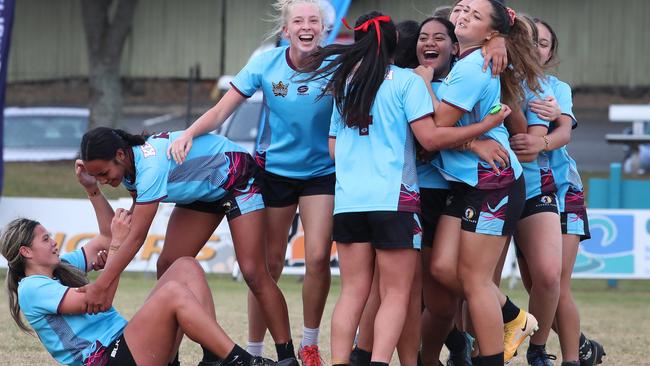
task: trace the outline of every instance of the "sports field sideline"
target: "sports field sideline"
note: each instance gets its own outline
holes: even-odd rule
[[[582,328],[587,335],[603,343],[607,352],[604,364],[613,365],[650,365],[648,354],[650,319],[650,283],[646,281],[620,281],[618,289],[608,289],[605,280],[575,280],[574,285],[574,294],[581,312]],[[41,344],[19,330],[9,315],[6,293],[2,291],[0,295],[0,365],[56,365]],[[246,320],[246,285],[224,276],[209,275],[208,280],[214,296],[218,320],[238,344],[246,344],[247,325]],[[128,320],[140,306],[155,280],[152,274],[126,273],[122,277],[114,305]],[[301,315],[301,287],[296,277],[283,277],[281,287],[289,306],[294,342],[299,342],[302,322]],[[337,277],[333,280],[321,330],[320,345],[327,365],[329,362],[329,319],[340,288],[340,282]],[[181,347],[181,365],[197,365],[201,356],[200,348],[186,338]],[[504,291],[524,308],[527,297],[520,285],[513,290]],[[548,347],[550,353],[560,354],[556,335],[551,335]],[[267,334],[265,355],[275,357],[271,339]],[[519,355],[510,365],[525,365],[525,358]],[[5,270],[0,271],[0,280],[5,281]],[[395,354],[392,364],[399,365]]]

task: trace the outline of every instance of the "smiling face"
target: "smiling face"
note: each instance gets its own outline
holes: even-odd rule
[[[471,1],[472,0],[462,0],[455,4],[450,13],[449,18],[449,19],[454,26],[456,26],[457,22],[458,19],[461,13],[467,8]]]
[[[55,268],[60,262],[57,244],[51,235],[43,226],[39,224],[34,228],[34,237],[32,241],[29,245],[24,245],[20,247],[20,253],[25,259],[27,264],[40,267]]]
[[[455,33],[461,45],[477,46],[483,44],[487,38],[497,31],[492,28],[492,14],[494,10],[489,1],[485,0],[473,0],[468,7],[463,10],[458,19],[456,26]]]
[[[115,160],[105,160],[97,159],[83,162],[85,168],[88,174],[96,179],[102,185],[108,184],[114,187],[116,187],[120,185],[126,173],[126,168],[124,162],[125,155],[122,149],[118,149]]]
[[[288,39],[291,47],[305,53],[311,53],[317,48],[320,42],[321,35],[324,29],[319,6],[312,3],[300,3],[291,6],[283,31],[284,37]]]
[[[446,27],[438,21],[432,20],[423,25],[420,32],[416,48],[416,52],[419,64],[425,66],[430,66],[434,69],[435,77],[443,77],[447,75],[450,69],[451,61],[452,57],[457,53],[457,44],[454,43],[449,35]]]
[[[540,60],[543,65],[548,62],[552,55],[552,51],[553,39],[552,35],[550,31],[544,24],[540,23],[536,23],[538,31],[538,43],[537,48],[540,56]]]

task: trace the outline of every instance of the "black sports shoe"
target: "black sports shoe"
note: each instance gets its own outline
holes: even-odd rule
[[[606,355],[606,353],[603,346],[599,343],[594,340],[588,340],[591,346],[589,347],[580,347],[579,356],[580,362],[580,366],[591,366],[603,363],[602,362],[602,357]]]
[[[558,358],[554,355],[549,355],[544,348],[533,350],[529,349],[526,355],[527,361],[530,366],[553,366],[551,360],[555,360]]]
[[[270,359],[257,356],[252,358],[250,362],[247,366],[273,366],[277,364],[279,364]],[[285,365],[289,365],[291,364],[287,364]]]
[[[460,352],[449,352],[449,357],[447,361],[446,366],[472,366],[472,361],[471,357],[473,349],[474,339],[470,334],[466,332],[462,332],[463,336],[465,339],[465,348]]]

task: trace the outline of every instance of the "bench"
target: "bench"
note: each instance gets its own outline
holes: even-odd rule
[[[634,174],[639,172],[640,165],[639,146],[643,144],[650,144],[650,105],[609,105],[609,118],[611,122],[623,122],[632,123],[632,134],[626,134],[622,133],[616,134],[605,134],[606,141],[611,144],[620,144],[629,145],[631,152],[631,169]]]

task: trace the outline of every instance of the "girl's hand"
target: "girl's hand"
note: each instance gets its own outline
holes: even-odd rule
[[[543,138],[539,136],[528,134],[516,134],[510,138],[510,146],[513,151],[516,155],[529,155],[533,154],[535,155],[544,150],[545,146],[545,142]]]
[[[554,121],[561,115],[561,111],[559,105],[556,100],[552,95],[543,100],[541,99],[532,100],[529,104],[531,111],[537,114],[539,118],[549,122]]]
[[[131,220],[132,216],[129,211],[121,208],[118,208],[116,211],[111,223],[111,237],[112,235],[111,247],[115,244],[121,244],[126,238],[130,231],[131,225]]]
[[[75,172],[78,182],[88,191],[97,189],[97,180],[92,176],[88,174],[82,160],[78,159],[75,162]]]
[[[487,71],[489,64],[492,63],[492,75],[495,77],[502,73],[508,65],[507,51],[506,46],[506,39],[502,36],[496,36],[488,40],[482,48],[482,54],[484,58],[483,72]]]
[[[488,114],[481,123],[486,123],[490,124],[492,129],[493,128],[501,124],[505,119],[505,118],[509,116],[511,112],[511,110],[509,106],[505,104],[501,104],[501,108],[497,113],[493,114]]]
[[[470,146],[471,151],[477,155],[491,166],[495,174],[500,174],[500,168],[506,168],[509,164],[509,155],[507,150],[496,141],[492,139],[486,139],[482,140],[476,140],[472,142]]]
[[[434,71],[433,67],[420,65],[414,69],[414,72],[421,77],[426,83],[430,83],[433,79]]]
[[[173,141],[167,151],[167,158],[169,159],[173,158],[177,164],[182,164],[185,160],[192,146],[193,136],[186,131],[174,141]]]
[[[103,269],[106,263],[108,255],[108,252],[105,250],[100,250],[97,254],[95,261],[91,263],[92,270],[97,271]]]

